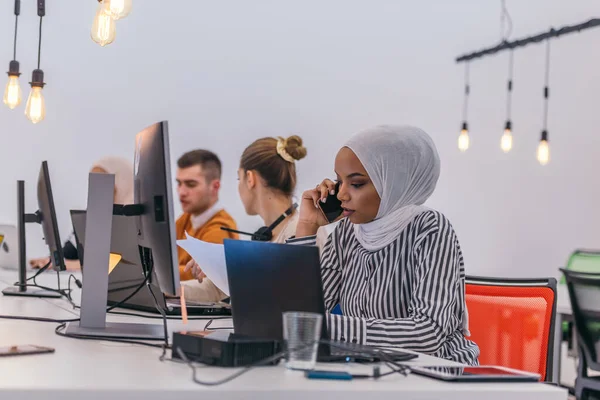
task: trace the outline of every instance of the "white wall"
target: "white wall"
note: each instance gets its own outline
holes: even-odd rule
[[[552,149],[552,163],[541,168],[534,158],[541,128],[544,45],[533,45],[515,53],[514,127],[515,149],[506,156],[498,147],[504,121],[507,53],[476,62],[471,66],[472,84],[470,119],[472,149],[463,155],[457,151],[456,140],[461,118],[463,66],[454,64],[454,56],[499,41],[499,2],[475,0],[434,1],[366,0],[235,0],[217,2],[205,0],[135,0],[131,16],[119,22],[116,42],[103,49],[88,37],[96,1],[64,0],[47,2],[41,67],[46,73],[47,119],[34,127],[23,115],[24,104],[14,111],[0,105],[0,221],[15,221],[15,180],[26,179],[28,210],[35,210],[35,183],[41,159],[49,160],[62,237],[70,232],[69,209],[85,207],[87,171],[92,161],[109,153],[133,157],[134,134],[153,122],[165,119],[170,123],[172,161],[189,149],[203,147],[216,151],[225,163],[223,201],[245,230],[259,226],[258,219],[245,216],[237,195],[236,169],[242,149],[258,136],[298,134],[305,138],[310,155],[299,164],[300,188],[311,187],[332,171],[334,153],[351,133],[380,123],[409,123],[421,126],[434,137],[442,158],[442,178],[430,204],[446,213],[453,222],[463,245],[468,273],[524,276],[553,275],[575,247],[600,247],[597,161],[600,151],[598,96],[600,86],[599,29],[553,41],[549,132]],[[508,0],[516,37],[583,20],[598,12],[597,1]],[[23,86],[34,68],[37,40],[37,19],[33,0],[23,0],[18,49]],[[12,0],[0,3],[0,65],[6,69],[12,54]],[[39,227],[28,227],[30,256],[45,253]]]

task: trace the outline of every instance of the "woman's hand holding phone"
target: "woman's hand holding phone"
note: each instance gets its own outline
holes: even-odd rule
[[[329,195],[334,195],[336,192],[336,183],[328,179],[324,179],[315,189],[308,190],[303,193],[300,207],[300,211],[296,234],[297,237],[302,237],[315,235],[319,227],[326,225],[330,223],[325,216],[319,204],[326,200]]]

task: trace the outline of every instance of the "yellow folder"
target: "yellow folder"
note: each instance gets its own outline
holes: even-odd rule
[[[120,254],[114,253],[110,253],[109,264],[108,272],[109,274],[113,271],[117,264],[121,261],[122,257]]]

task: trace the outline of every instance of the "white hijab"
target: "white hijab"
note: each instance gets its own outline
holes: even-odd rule
[[[358,133],[344,145],[354,152],[365,168],[381,199],[377,216],[372,222],[355,225],[355,235],[363,247],[369,251],[377,251],[392,243],[416,216],[428,208],[421,206],[434,191],[440,174],[440,160],[432,139],[421,129],[410,126],[380,126]]]
[[[134,200],[134,190],[133,183],[134,179],[133,172],[133,166],[131,162],[124,158],[120,157],[105,157],[94,163],[91,169],[98,167],[103,169],[107,173],[115,175],[115,193],[114,204],[132,204]]]

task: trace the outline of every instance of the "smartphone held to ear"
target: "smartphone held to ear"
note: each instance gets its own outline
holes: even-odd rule
[[[338,182],[335,187],[335,194],[329,194],[324,204],[322,201],[318,201],[319,208],[321,212],[327,221],[331,223],[338,219],[343,212],[343,209],[341,205],[341,201],[337,198],[339,191],[339,187],[340,183]]]

